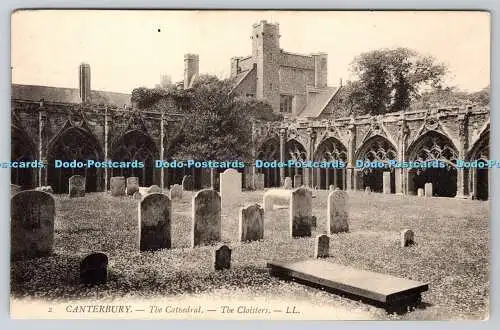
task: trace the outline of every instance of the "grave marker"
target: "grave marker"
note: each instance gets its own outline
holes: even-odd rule
[[[168,196],[160,193],[153,193],[145,196],[141,201],[138,208],[139,210],[139,233],[140,251],[164,249],[165,248],[171,248],[171,202]]]
[[[107,281],[107,275],[108,257],[103,253],[93,253],[88,255],[81,261],[80,266],[80,281],[84,284],[90,285],[105,284]]]
[[[74,175],[69,178],[69,196],[70,198],[75,197],[83,197],[85,196],[86,186],[86,179],[84,176],[78,175]]]
[[[295,188],[291,193],[290,203],[289,206],[290,212],[289,216],[290,224],[290,232],[292,237],[298,237],[311,236],[312,208],[312,191],[305,187]]]
[[[248,206],[244,208],[240,208],[239,223],[239,237],[241,241],[252,241],[259,240],[263,239],[264,235],[264,211],[259,204],[254,204]]]
[[[126,194],[130,196],[132,196],[134,193],[139,191],[139,178],[137,177],[128,177],[126,180]]]
[[[192,204],[192,224],[191,247],[202,245],[207,245],[221,240],[221,199],[219,194],[217,191],[209,189],[199,190],[193,197]]]
[[[320,235],[316,236],[315,243],[315,250],[314,257],[317,258],[325,258],[329,257],[329,243],[330,239],[327,235],[323,234],[324,235]]]
[[[231,259],[231,249],[226,245],[221,245],[215,252],[215,259],[214,266],[215,270],[219,270],[230,269]]]
[[[125,191],[126,187],[125,178],[123,177],[111,177],[110,182],[110,188],[112,196],[120,196],[125,195]]]
[[[349,232],[348,219],[348,196],[346,192],[341,190],[336,190],[329,193],[327,203],[327,233],[332,234],[342,232]]]

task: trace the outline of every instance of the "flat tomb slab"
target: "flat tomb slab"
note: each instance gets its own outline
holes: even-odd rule
[[[272,276],[290,278],[299,280],[321,286],[335,291],[341,293],[345,293],[351,296],[364,298],[385,304],[391,304],[420,298],[420,293],[428,290],[428,283],[424,283],[374,272],[360,270],[350,267],[332,263],[318,259],[311,259],[307,260],[290,262],[278,262],[274,261],[267,264]]]

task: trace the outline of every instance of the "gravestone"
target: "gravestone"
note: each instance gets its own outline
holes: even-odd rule
[[[138,191],[133,194],[133,199],[137,200],[141,200],[142,198],[142,194]]]
[[[424,197],[424,189],[422,188],[418,188],[417,191],[417,196],[420,197]]]
[[[425,183],[424,188],[424,193],[425,197],[432,197],[433,193],[433,187],[432,183]]]
[[[107,275],[108,257],[103,253],[93,253],[88,255],[81,261],[80,266],[80,282],[84,284],[90,285],[105,284],[107,281]]]
[[[199,190],[193,197],[192,206],[192,224],[191,247],[202,245],[207,245],[221,240],[221,197],[217,191],[209,189]]]
[[[39,186],[41,187],[37,187],[36,186],[35,191],[40,191],[52,194],[54,193],[52,187],[50,186]]]
[[[231,249],[226,245],[221,245],[215,252],[215,259],[214,266],[215,270],[217,270],[230,269],[231,259]]]
[[[305,187],[295,188],[291,193],[290,203],[289,206],[290,212],[289,216],[290,224],[290,232],[292,237],[298,237],[311,236],[312,206],[312,191]]]
[[[383,193],[386,194],[390,194],[391,192],[391,173],[389,172],[383,172]]]
[[[139,191],[139,178],[137,177],[128,177],[126,180],[126,194],[130,196],[132,196],[134,193]]]
[[[124,177],[111,177],[110,182],[110,188],[112,196],[120,196],[125,195],[126,186],[125,179]]]
[[[245,173],[245,188],[249,190],[253,190],[255,189],[254,184],[254,175],[251,173]]]
[[[183,191],[182,186],[178,184],[175,184],[171,186],[170,191],[170,198],[173,200],[178,200],[182,199]]]
[[[414,233],[412,230],[406,229],[401,232],[401,247],[405,247],[416,244],[415,243],[414,240]]]
[[[83,197],[85,196],[86,186],[86,179],[84,176],[78,175],[74,175],[69,178],[69,197]]]
[[[289,177],[285,177],[283,186],[285,190],[286,189],[292,189],[292,179]]]
[[[327,235],[323,234],[321,235],[316,236],[315,243],[315,250],[314,257],[317,258],[325,258],[329,257],[329,243],[330,239]]]
[[[20,192],[22,188],[20,188],[22,187],[14,184],[10,184],[11,197],[16,194]]]
[[[159,193],[153,193],[145,196],[142,200],[139,206],[139,223],[140,251],[164,249],[165,248],[171,248],[171,201],[167,195]]]
[[[49,255],[53,252],[54,234],[55,202],[53,197],[48,193],[40,191],[28,190],[15,194],[11,199],[11,256],[15,259],[25,257],[33,257]]]
[[[265,177],[264,173],[257,173],[254,178],[255,179],[254,182],[255,190],[264,190],[265,186]]]
[[[289,207],[291,195],[291,191],[287,189],[270,189],[264,192],[263,198],[263,202],[264,212],[268,212],[273,211],[275,205],[286,205],[286,207]]]
[[[241,241],[254,241],[263,239],[264,235],[264,211],[259,204],[254,204],[248,206],[244,208],[240,208],[239,221],[239,236]]]
[[[185,175],[182,180],[182,186],[184,191],[193,191],[194,187],[193,177],[190,175]]]
[[[222,173],[220,175],[220,192],[222,207],[224,209],[231,207],[236,204],[240,201],[242,192],[241,188],[242,182],[242,176],[239,172],[234,169],[227,169]]]
[[[293,182],[294,188],[297,188],[302,186],[302,175],[298,174],[296,174],[295,176],[294,174],[294,178]]]
[[[349,231],[348,218],[348,196],[346,192],[341,190],[336,190],[329,193],[327,203],[327,233],[334,234],[334,233],[347,232]]]
[[[365,194],[370,194],[371,192],[371,187],[370,186],[366,186],[365,189]]]
[[[156,185],[154,185],[150,186],[147,190],[147,194],[158,193],[163,193],[163,189]]]

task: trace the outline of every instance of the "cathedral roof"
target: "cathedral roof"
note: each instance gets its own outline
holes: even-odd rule
[[[12,99],[38,102],[42,99],[47,102],[70,103],[80,103],[79,89],[73,88],[32,85],[12,84],[11,97]],[[131,101],[130,102],[131,94],[103,91],[92,90],[91,93],[91,101],[95,104],[110,104],[118,106],[130,105]]]

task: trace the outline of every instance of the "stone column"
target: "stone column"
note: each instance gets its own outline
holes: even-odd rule
[[[164,112],[162,109],[160,120],[160,159],[163,160],[165,159],[165,147],[164,143],[165,137],[165,129],[164,127],[165,123],[165,119]],[[160,182],[162,190],[165,186],[165,184],[166,184],[168,188],[168,183],[165,183],[165,178],[166,178],[165,174],[165,170],[163,166],[160,169]]]
[[[280,141],[280,161],[284,163],[286,161],[285,156],[286,133],[286,129],[280,129],[279,133]],[[279,169],[280,179],[280,186],[282,186],[284,182],[285,176],[285,169],[286,168],[282,167]]]
[[[407,147],[407,142],[410,131],[408,127],[403,112],[401,118],[398,124],[400,128],[400,132],[398,150],[399,161],[406,161],[407,159],[406,151]],[[395,169],[395,194],[402,194],[407,193],[407,177],[406,173],[407,169],[401,168],[397,168],[399,169]]]
[[[468,147],[468,117],[469,113],[467,108],[465,112],[459,112],[458,117],[458,131],[459,135],[458,156],[459,159],[465,159],[465,154]],[[463,168],[459,168],[461,169],[457,169],[457,189],[456,198],[467,198],[467,193],[468,195],[466,180],[467,176]]]
[[[108,148],[109,140],[109,130],[112,118],[111,114],[108,111],[108,107],[105,108],[104,129],[104,157],[105,161],[106,161],[110,160],[109,153],[109,146]],[[105,191],[105,192],[109,189],[109,185],[111,174],[112,169],[110,169],[106,167],[104,170],[104,187],[103,191]]]
[[[39,157],[40,161],[44,163],[46,166],[38,169],[38,186],[47,186],[47,169],[49,166],[53,166],[53,164],[48,164],[47,153],[47,142],[43,132],[47,122],[47,113],[44,107],[43,101],[40,102],[39,115],[39,143],[38,147]]]
[[[312,127],[309,127],[307,133],[308,131],[308,135],[309,141],[308,140],[309,147],[307,151],[308,156],[306,160],[314,161],[314,148],[316,137],[316,133]],[[310,168],[304,168],[303,184],[308,187],[312,187],[313,185],[313,179],[312,181],[313,174],[312,174],[314,169],[312,167]]]
[[[354,118],[351,118],[351,122],[348,128],[349,130],[349,137],[347,154],[347,159],[346,182],[346,190],[356,190],[357,186],[355,185],[357,180],[354,165],[355,165],[355,161],[356,135],[356,127],[354,123]]]

